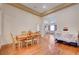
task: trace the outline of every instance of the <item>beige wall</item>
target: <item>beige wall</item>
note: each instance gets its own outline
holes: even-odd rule
[[[56,20],[57,28],[57,32],[58,32],[62,33],[63,31],[63,29],[65,26],[68,27],[69,30],[68,33],[73,34],[77,34],[79,30],[79,25],[78,27],[79,23],[79,4],[77,5],[75,5],[64,9],[55,13],[53,13],[42,18],[45,20],[46,19],[50,20],[48,19],[52,18],[52,20]]]
[[[27,12],[21,10],[16,8],[9,5],[4,5],[4,16],[3,23],[4,21],[3,26],[3,30],[4,28],[3,32],[3,36],[4,34],[3,39],[3,44],[7,44],[12,42],[12,40],[10,36],[10,32],[12,32],[13,35],[16,35],[21,34],[22,31],[26,31],[31,30],[31,31],[35,31],[38,29],[36,28],[38,23],[39,25],[41,22],[41,18],[37,16]]]

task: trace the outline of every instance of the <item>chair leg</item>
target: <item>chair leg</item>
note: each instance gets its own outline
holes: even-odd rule
[[[16,43],[14,44],[14,42],[12,45],[14,50],[15,49],[17,48],[17,44]]]
[[[39,40],[37,40],[37,44],[39,44]]]
[[[33,40],[32,42],[33,46],[35,44],[35,40]]]
[[[28,47],[28,42],[25,42],[25,46]]]
[[[22,48],[22,42],[19,41],[18,44],[18,48]]]
[[[20,46],[22,49],[22,42],[20,42]]]
[[[20,43],[18,43],[18,48],[20,48]]]
[[[33,43],[31,40],[31,47]]]

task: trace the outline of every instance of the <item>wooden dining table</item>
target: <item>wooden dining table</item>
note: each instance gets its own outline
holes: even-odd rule
[[[24,35],[16,35],[16,39],[21,41],[31,39],[31,37],[35,38],[38,37],[42,36],[38,33],[32,33],[34,34],[26,35],[28,34]]]
[[[16,39],[21,41],[26,39],[27,37],[27,35],[18,35],[17,34]]]
[[[19,43],[19,46],[22,46],[20,47],[25,46],[25,43],[26,45],[30,43],[31,45],[35,43],[33,42],[37,42],[38,45],[39,41],[39,40],[41,36],[40,33],[36,32],[34,33],[28,33],[24,35],[23,34],[19,35],[16,35],[16,39]],[[27,43],[26,44],[26,42],[27,42]]]

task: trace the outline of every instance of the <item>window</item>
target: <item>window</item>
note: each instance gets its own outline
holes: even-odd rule
[[[55,31],[56,29],[56,25],[52,24],[54,25],[50,25],[50,31]]]
[[[55,31],[55,26],[53,25],[50,26],[50,31]]]

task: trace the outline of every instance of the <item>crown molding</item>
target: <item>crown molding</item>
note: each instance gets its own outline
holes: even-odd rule
[[[7,4],[15,7],[25,11],[28,12],[29,12],[35,15],[39,16],[42,15],[38,12],[30,8],[19,3],[7,3]]]
[[[61,10],[66,8],[77,4],[78,3],[63,3],[57,6],[46,11],[42,13],[40,13],[30,8],[19,3],[9,3],[7,4],[15,7],[18,8],[27,12],[29,12],[35,15],[42,17],[50,14]]]
[[[42,17],[50,14],[61,10],[71,6],[76,5],[75,3],[64,3],[62,4],[61,4],[49,10],[42,13],[41,14]]]

